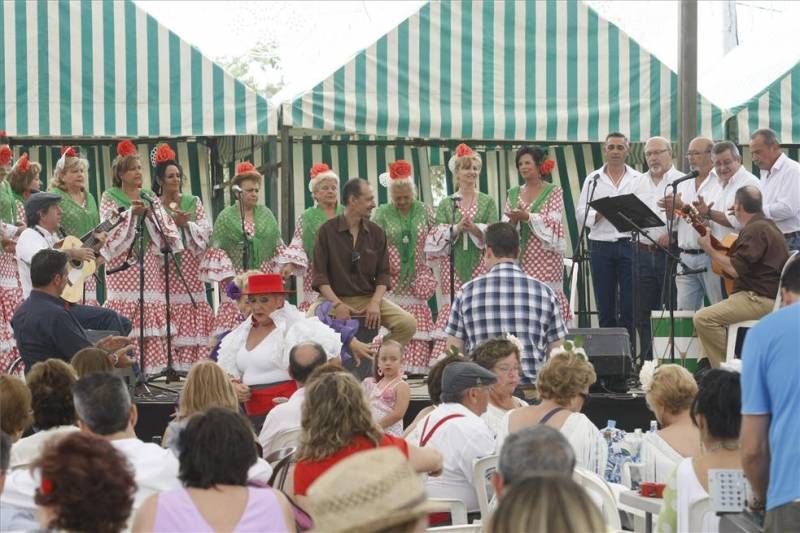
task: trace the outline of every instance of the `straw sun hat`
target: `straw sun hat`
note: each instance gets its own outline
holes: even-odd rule
[[[316,480],[308,490],[307,499],[311,515],[314,521],[314,531],[330,533],[346,532],[365,533],[399,524],[438,511],[445,511],[446,507],[427,500],[422,479],[413,469],[404,455],[396,447],[384,447],[357,453],[336,464]]]

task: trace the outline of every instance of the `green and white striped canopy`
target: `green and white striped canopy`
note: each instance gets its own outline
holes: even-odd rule
[[[800,144],[800,61],[788,71],[747,102],[733,109],[738,131],[737,142],[745,144],[749,142],[750,135],[759,128],[769,127],[776,131],[781,144]]]
[[[0,127],[14,137],[169,137],[274,134],[277,128],[276,113],[269,114],[268,101],[248,88],[139,8],[130,0],[97,2],[89,0],[3,0],[0,4],[0,75],[4,79],[0,91]]]
[[[429,3],[303,95],[282,106],[283,124],[303,129],[405,138],[562,141],[583,142],[602,141],[609,131],[623,131],[635,142],[656,135],[677,138],[677,75],[635,41],[580,0],[478,0],[467,2],[444,0]],[[726,113],[700,96],[698,103],[698,132],[717,138],[722,137]]]

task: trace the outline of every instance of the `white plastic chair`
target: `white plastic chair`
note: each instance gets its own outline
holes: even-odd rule
[[[473,484],[479,505],[482,520],[486,520],[489,515],[489,502],[493,494],[489,494],[490,486],[488,483],[488,475],[497,468],[498,459],[498,455],[494,454],[473,461]]]
[[[740,329],[748,329],[754,326],[759,321],[755,320],[749,320],[736,323],[729,325],[727,329],[726,361],[730,361],[736,358],[735,350],[738,334]],[[778,290],[772,312],[774,312],[780,309],[782,300],[781,294],[781,290],[783,276],[792,261],[798,260],[800,256],[798,251],[792,251],[782,269]]]
[[[689,506],[688,527],[689,531],[704,531],[704,524],[706,515],[712,514],[711,503],[709,496],[696,501]]]
[[[620,531],[622,527],[616,500],[612,491],[604,479],[594,473],[576,466],[574,473],[573,479],[584,488],[593,500],[598,504],[606,524],[611,531]]]
[[[268,444],[269,450],[277,450],[285,448],[295,448],[298,446],[302,429],[300,428],[296,428],[294,429],[286,430],[278,433]]]
[[[578,263],[572,261],[572,259],[564,257],[563,262],[564,267],[567,272],[567,279],[571,280],[570,284],[568,297],[570,309],[574,317],[577,317],[577,308],[576,310],[577,301],[578,267]],[[568,328],[575,327],[575,318],[566,325]]]
[[[451,518],[451,522],[453,526],[462,525],[467,525],[468,521],[466,505],[461,500],[449,498],[429,498],[430,501],[442,504],[448,507],[447,513],[449,511]]]

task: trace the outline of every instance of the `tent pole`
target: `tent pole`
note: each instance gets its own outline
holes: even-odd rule
[[[688,172],[684,155],[690,140],[696,136],[697,126],[697,0],[681,0],[679,4],[678,69],[678,143],[676,156],[677,166]]]
[[[281,126],[280,131],[280,139],[281,161],[280,165],[281,185],[280,189],[281,193],[280,204],[281,210],[279,217],[281,224],[281,233],[287,241],[291,240],[293,220],[291,216],[291,208],[293,185],[290,138],[290,126]]]

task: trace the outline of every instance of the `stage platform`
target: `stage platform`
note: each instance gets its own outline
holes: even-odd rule
[[[655,418],[647,407],[642,391],[634,391],[627,393],[590,393],[588,402],[582,410],[598,428],[604,428],[609,420],[616,420],[616,427],[631,432],[637,428],[648,429],[650,420]],[[137,390],[134,399],[140,415],[135,429],[137,436],[144,441],[160,443],[160,439],[176,408],[177,395],[185,382],[183,381],[166,385],[162,382],[155,383],[174,392],[169,392],[151,388],[151,394],[145,394]],[[411,387],[411,403],[404,419],[406,425],[412,421],[419,411],[430,404],[427,387],[421,380],[411,379],[409,383]]]

